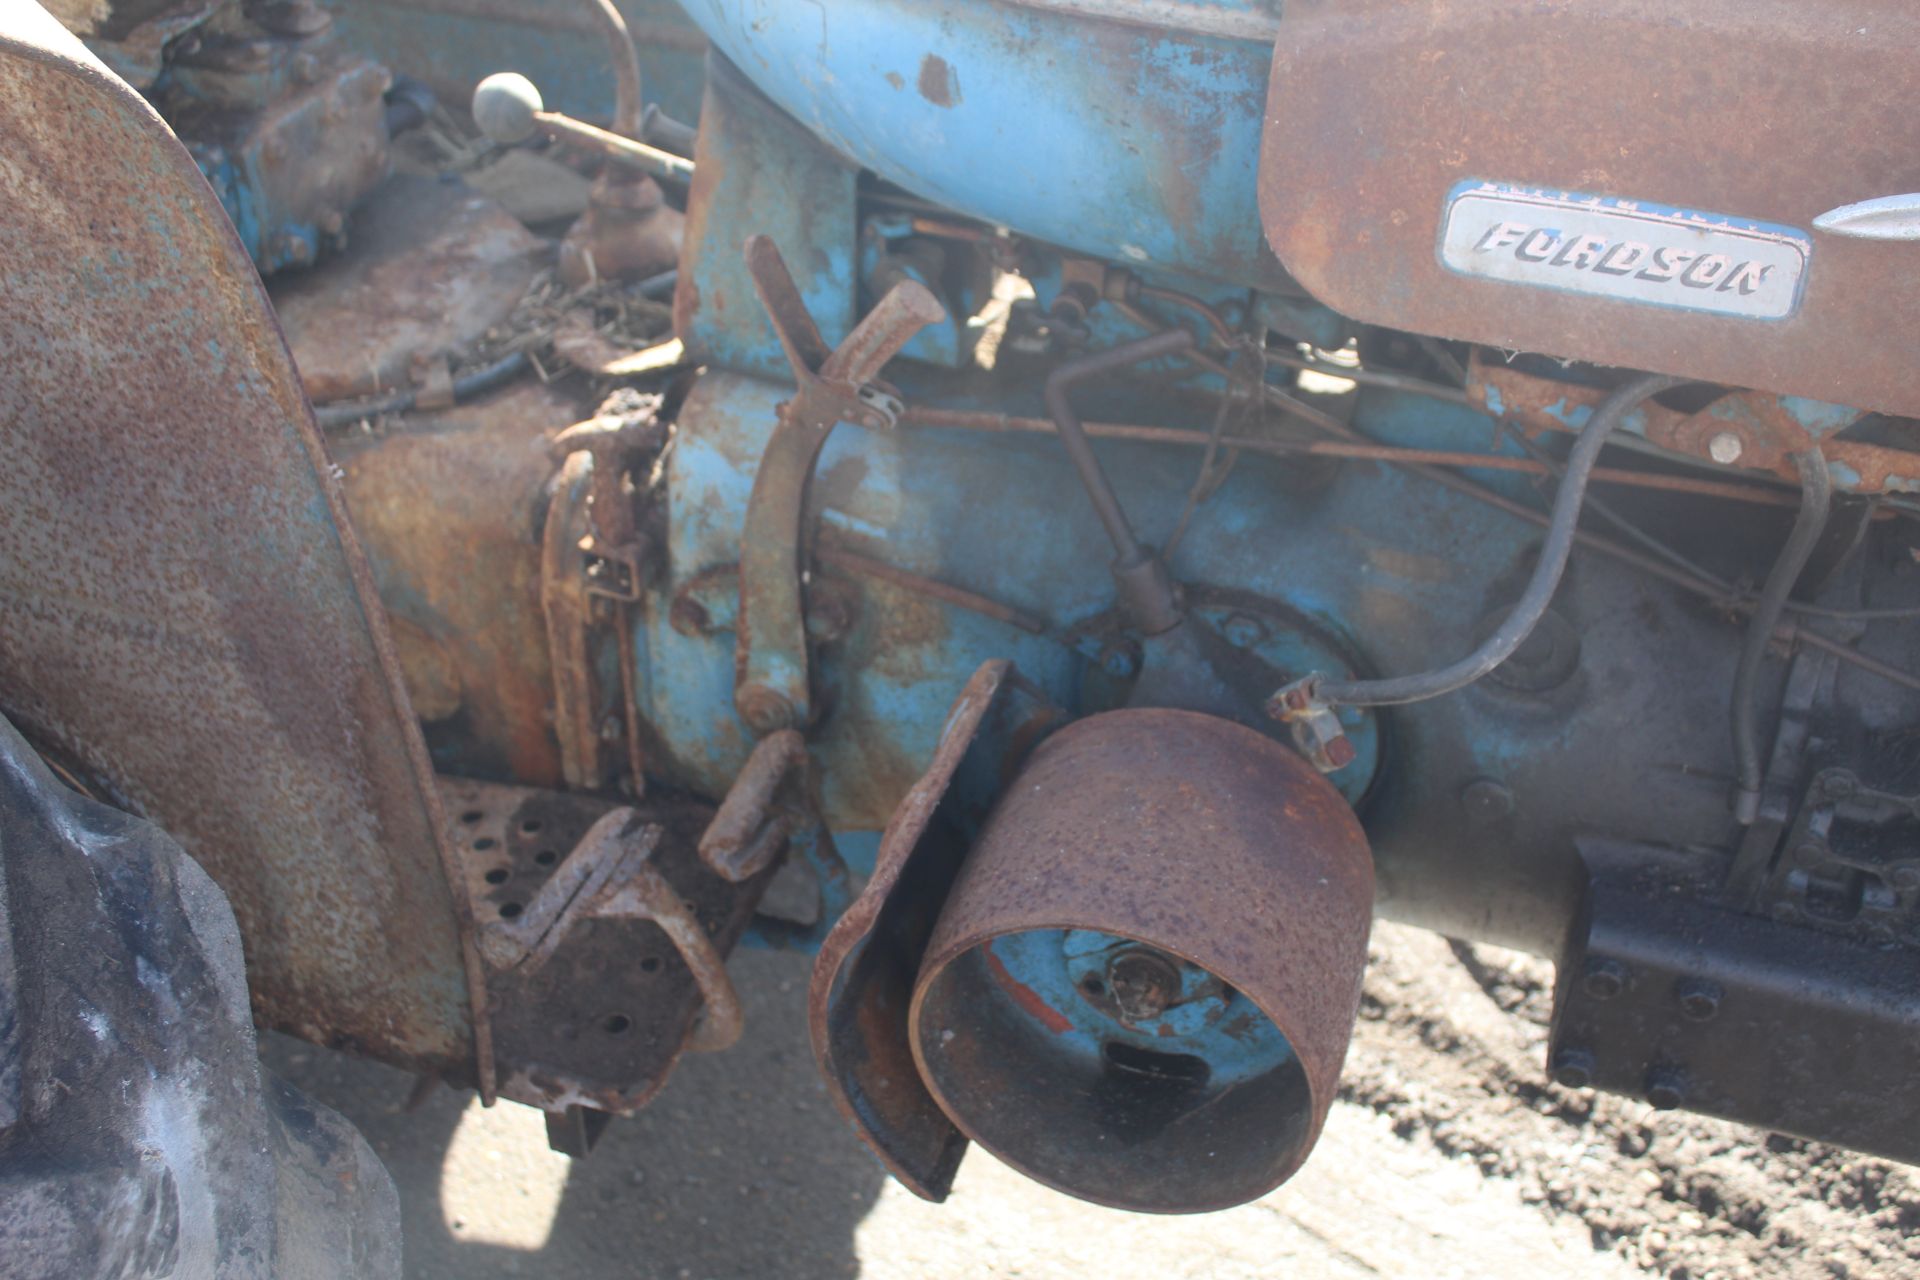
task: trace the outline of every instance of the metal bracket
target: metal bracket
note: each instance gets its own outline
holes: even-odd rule
[[[617,391],[593,418],[567,428],[554,439],[550,452],[563,463],[544,522],[541,589],[555,684],[555,729],[560,743],[564,776],[571,787],[593,790],[607,783],[602,743],[624,740],[626,769],[635,795],[645,794],[640,718],[633,686],[630,606],[643,593],[650,542],[639,526],[625,481],[635,458],[660,449],[666,428],[657,418],[658,398]],[[614,630],[620,683],[618,715],[610,717],[596,678],[594,629],[610,621]]]
[[[814,798],[806,744],[797,730],[781,730],[762,739],[732,785],[698,846],[702,863],[732,884],[749,880],[771,867],[784,850],[796,856],[813,871],[818,889],[818,910],[813,924],[804,925],[769,915],[757,916],[747,940],[778,949],[816,950],[853,900],[851,877]]]
[[[695,980],[704,1002],[704,1016],[686,1040],[688,1050],[711,1053],[732,1046],[744,1029],[744,1013],[719,952],[698,919],[651,862],[665,832],[661,826],[645,823],[633,809],[619,808],[604,814],[591,828],[519,914],[484,925],[478,939],[482,954],[495,969],[537,971],[579,924],[594,919],[650,920],[667,935]]]
[[[802,528],[807,488],[820,452],[833,428],[842,420],[875,430],[891,429],[899,411],[899,399],[888,389],[869,385],[883,367],[921,328],[945,319],[945,309],[927,288],[911,280],[896,283],[836,349],[828,350],[781,255],[770,238],[758,235],[746,241],[747,266],[797,382],[795,397],[779,406],[779,419],[759,463],[742,533],[735,687],[735,710],[757,735],[806,726],[811,712],[802,573]]]

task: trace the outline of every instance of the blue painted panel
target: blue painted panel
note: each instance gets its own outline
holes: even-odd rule
[[[686,0],[687,13],[762,91],[851,160],[928,199],[1039,238],[1118,261],[1176,268],[1246,284],[1275,277],[1278,266],[1263,249],[1254,188],[1271,45],[975,0],[839,0],[830,5],[782,0]]]

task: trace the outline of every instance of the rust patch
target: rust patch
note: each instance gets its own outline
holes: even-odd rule
[[[915,975],[938,910],[965,850],[950,807],[943,813],[951,781],[972,752],[1005,752],[1006,721],[1043,700],[1005,661],[984,663],[956,698],[932,760],[888,821],[872,879],[829,934],[816,962],[809,989],[809,1026],[816,1059],[835,1106],[893,1174],[916,1195],[939,1202],[949,1191],[967,1141],[935,1103],[916,1072],[905,1017]]]
[[[325,270],[277,277],[272,291],[277,315],[295,353],[306,392],[316,403],[367,396],[409,384],[413,360],[464,352],[509,314],[538,273],[542,243],[495,203],[461,186],[403,174],[389,181],[356,215],[349,249]]]
[[[0,128],[10,158],[0,224],[9,259],[0,283],[0,343],[10,366],[0,385],[0,511],[0,704],[23,728],[104,780],[118,802],[162,824],[225,889],[242,932],[256,1016],[274,1027],[492,1089],[483,985],[471,934],[471,904],[445,841],[437,796],[371,579],[291,361],[251,264],[195,164],[150,108],[33,6],[12,6],[0,20]]]
[[[336,446],[349,506],[374,565],[383,602],[414,641],[402,650],[416,707],[426,719],[445,719],[462,712],[462,737],[481,753],[465,767],[536,787],[561,783],[560,753],[553,723],[553,684],[547,632],[542,620],[539,512],[554,465],[548,455],[548,440],[579,416],[578,406],[546,385],[530,381],[484,401],[405,419],[404,428],[379,437],[347,436]],[[438,662],[422,665],[422,640]]]
[[[928,53],[921,61],[917,79],[917,88],[922,97],[934,105],[944,108],[952,108],[961,98],[958,76],[950,64],[936,54]]]

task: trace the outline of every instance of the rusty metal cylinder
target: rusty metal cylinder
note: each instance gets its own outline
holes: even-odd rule
[[[909,1017],[913,1057],[934,1099],[963,1132],[1030,1177],[1085,1200],[1136,1211],[1195,1212],[1235,1206],[1272,1190],[1298,1169],[1317,1139],[1335,1091],[1358,1005],[1374,891],[1371,852],[1350,807],[1333,786],[1294,752],[1253,730],[1217,717],[1176,710],[1136,709],[1094,715],[1044,741],[996,803],[945,902],[919,972]]]

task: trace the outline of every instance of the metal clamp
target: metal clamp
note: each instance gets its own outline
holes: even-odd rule
[[[1322,677],[1317,673],[1292,681],[1274,693],[1264,706],[1268,716],[1288,724],[1296,747],[1321,773],[1332,773],[1347,766],[1356,758],[1357,752],[1332,706],[1319,695],[1318,687]]]
[[[797,382],[796,395],[779,407],[779,419],[758,465],[742,535],[736,659],[735,706],[742,719],[759,736],[805,725],[811,717],[801,558],[802,524],[807,488],[820,452],[833,428],[842,420],[877,431],[893,427],[900,401],[888,390],[868,386],[883,367],[921,328],[945,319],[945,309],[927,288],[909,279],[894,285],[836,348],[828,350],[774,242],[767,236],[754,236],[746,243],[747,266]]]

